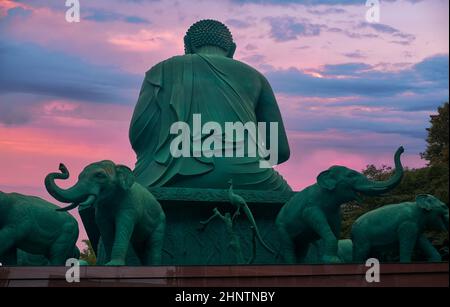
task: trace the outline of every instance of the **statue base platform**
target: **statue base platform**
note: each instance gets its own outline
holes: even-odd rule
[[[295,192],[288,192],[284,193],[267,191],[245,190],[235,190],[234,192],[244,198],[253,215],[262,238],[274,252],[267,250],[257,239],[251,223],[242,208],[240,214],[229,224],[224,218],[227,212],[231,218],[237,209],[231,204],[228,195],[228,190],[212,189],[178,188],[162,187],[164,188],[150,188],[150,190],[160,203],[166,215],[166,230],[162,256],[162,265],[233,265],[256,264],[283,264],[279,251],[279,241],[275,226],[275,219],[282,206],[293,196]],[[80,215],[90,240],[96,249],[100,231],[96,227],[93,208],[80,210]],[[130,253],[127,261],[127,265],[141,265]],[[201,223],[211,218],[216,208],[223,217],[215,216],[206,226]]]
[[[111,267],[89,266],[80,268],[80,283],[67,283],[65,277],[67,267],[6,267],[0,268],[0,287],[27,287],[31,286],[48,287],[109,287],[113,286],[118,287],[332,287],[381,287],[449,287],[449,268],[448,263],[416,263],[414,264],[381,264],[380,283],[368,283],[365,278],[367,268],[363,265],[346,264],[336,265],[304,265],[250,266],[169,266],[147,267]]]

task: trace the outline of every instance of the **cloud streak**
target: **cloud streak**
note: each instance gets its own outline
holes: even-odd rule
[[[138,16],[132,15],[126,15],[110,11],[98,9],[92,9],[82,17],[84,19],[97,22],[124,22],[134,24],[142,24],[146,25],[151,24],[149,20]]]
[[[267,72],[267,77],[272,83],[276,91],[287,94],[296,95],[320,97],[342,97],[352,95],[367,97],[386,97],[398,95],[410,92],[419,94],[422,93],[432,93],[437,90],[448,90],[447,83],[448,85],[448,56],[439,55],[424,60],[411,68],[396,72],[386,72],[374,70],[372,66],[362,63],[348,63],[336,65],[325,65],[320,73],[320,77],[301,71],[295,68],[283,70],[275,70]]]
[[[134,75],[128,74],[114,67],[102,67],[87,62],[75,56],[69,56],[60,52],[53,52],[32,43],[1,43],[0,44],[0,94],[15,93],[24,93],[85,101],[98,102],[130,103],[131,93],[135,93],[142,78]]]
[[[282,42],[294,40],[300,37],[306,37],[319,36],[321,32],[324,27],[323,25],[310,23],[307,21],[298,21],[292,17],[285,16],[283,17],[266,18],[266,21],[268,21],[271,27],[270,35],[275,41]]]

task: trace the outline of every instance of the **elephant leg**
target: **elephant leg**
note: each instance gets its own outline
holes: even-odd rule
[[[295,245],[290,235],[284,226],[285,225],[278,224],[277,226],[277,230],[278,230],[281,249],[281,251],[280,251],[284,261],[288,264],[295,264],[297,260],[296,258],[295,249]]]
[[[111,260],[112,249],[114,240],[114,231],[113,222],[106,219],[100,219],[96,221],[100,234],[100,238],[98,246],[98,260],[99,260],[98,264],[105,265]]]
[[[112,248],[111,257],[110,261],[106,265],[120,266],[126,264],[126,258],[128,250],[131,245],[130,243],[132,235],[134,231],[135,221],[132,215],[127,213],[122,213],[116,217],[115,228],[115,234]]]
[[[67,259],[74,257],[74,250],[78,236],[78,228],[73,227],[73,224],[66,224],[62,229],[62,233],[53,244],[50,248],[48,259],[49,259],[50,265],[65,265]]]
[[[338,251],[338,242],[336,237],[329,224],[327,219],[322,210],[316,208],[307,209],[304,213],[304,217],[305,221],[310,228],[323,240],[323,261],[327,263],[340,263],[341,261],[337,255]]]
[[[107,259],[106,252],[103,241],[103,238],[100,236],[97,247],[96,261],[96,265],[105,265],[109,260]]]
[[[13,248],[17,238],[16,237],[15,233],[13,228],[4,228],[0,230],[0,255],[3,255],[10,251],[11,248]]]
[[[407,263],[411,262],[412,258],[413,251],[417,241],[418,232],[417,227],[414,223],[408,223],[401,224],[398,230],[399,240],[400,262]]]
[[[131,241],[127,252],[126,261],[125,261],[127,266],[140,266],[144,265],[146,258],[146,254],[145,252],[147,243],[137,242],[135,242]]]
[[[153,232],[150,239],[148,240],[145,253],[145,260],[144,265],[161,265],[162,259],[162,250],[164,241],[165,229],[165,223],[161,222]]]
[[[328,219],[330,227],[337,240],[339,240],[342,226],[341,227],[342,222],[342,218],[340,212],[338,213],[331,217],[333,218]]]
[[[424,252],[429,262],[441,262],[442,258],[438,251],[436,249],[427,238],[423,233],[419,238],[417,243],[418,243],[419,248]]]

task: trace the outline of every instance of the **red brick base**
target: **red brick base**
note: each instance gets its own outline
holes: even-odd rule
[[[92,287],[111,286],[141,286],[200,287],[206,286],[211,287],[311,287],[349,286],[358,287],[376,286],[401,287],[449,287],[449,268],[448,263],[422,263],[418,264],[381,264],[381,272],[380,283],[367,283],[365,277],[367,268],[363,265],[304,265],[250,266],[184,266],[148,267],[80,267],[81,283],[67,283],[65,279],[66,267],[0,267],[0,286],[6,287],[25,286],[59,287],[88,286]]]

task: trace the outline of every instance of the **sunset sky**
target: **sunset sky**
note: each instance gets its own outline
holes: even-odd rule
[[[294,189],[298,190],[314,182],[317,174],[332,165],[341,164],[361,171],[367,164],[392,165],[393,153],[399,145],[405,146],[404,164],[410,167],[422,167],[425,163],[418,154],[425,149],[426,129],[429,125],[429,115],[435,113],[438,106],[448,100],[449,0],[381,0],[381,23],[367,23],[365,17],[366,11],[365,0],[208,0],[199,1],[173,0],[81,0],[81,23],[68,23],[65,19],[65,0],[0,1],[0,191],[38,195],[50,199],[43,185],[45,174],[57,170],[59,162],[64,162],[75,176],[87,163],[108,159],[133,167],[136,158],[128,142],[128,127],[145,71],[160,61],[183,53],[183,37],[189,26],[200,19],[217,19],[228,25],[237,44],[236,59],[252,65],[264,74],[273,86],[285,121],[292,153],[289,161],[278,168]]]

